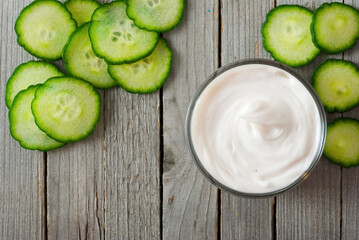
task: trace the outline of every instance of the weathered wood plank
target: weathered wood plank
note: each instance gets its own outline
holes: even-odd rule
[[[277,197],[277,235],[278,239],[340,239],[340,190],[341,168],[331,163],[324,158],[322,158],[314,171],[307,180],[295,189]],[[321,53],[315,60],[315,61],[307,66],[297,69],[309,82],[315,68],[329,56]],[[299,4],[313,10],[318,7],[322,3],[327,1],[301,0],[277,0],[277,5],[288,4]],[[337,115],[331,115],[329,118],[330,120]],[[341,58],[341,54],[332,57]]]
[[[186,1],[185,16],[180,26],[169,33],[165,34],[174,52],[173,65],[170,78],[165,82],[163,97],[163,123],[164,145],[163,180],[163,239],[217,239],[217,189],[207,181],[197,169],[190,156],[184,133],[185,118],[188,105],[196,89],[205,79],[212,72],[218,67],[218,0],[204,0],[202,1]]]
[[[356,168],[346,169],[343,168],[342,190],[342,239],[344,240],[359,239],[359,205],[358,201],[359,197],[359,169],[357,166]],[[356,112],[344,115],[347,117],[353,117],[359,119],[358,111],[354,111]]]
[[[18,65],[33,58],[23,49],[16,44],[16,35],[14,31],[14,23],[22,8],[32,0],[18,0],[16,1],[4,0],[0,2],[0,72],[0,97],[1,101],[0,108],[0,139],[0,213],[0,239],[45,239],[44,177],[43,154],[39,152],[33,152],[22,149],[18,143],[12,139],[9,132],[8,113],[5,103],[5,88],[7,80]]]
[[[160,237],[160,193],[159,172],[160,164],[159,93],[145,96],[130,95],[119,88],[105,91],[105,121],[100,123],[94,135],[85,141],[53,153],[49,153],[49,194],[49,238],[84,239],[88,237],[94,239],[101,239],[105,237],[109,239],[129,238],[134,239],[149,237],[154,239]]]
[[[74,144],[70,144],[64,148],[49,152],[47,156],[47,211],[48,239],[104,239],[105,230],[104,215],[104,187],[105,176],[104,149],[104,124],[103,113],[101,119],[95,131],[88,139]],[[64,71],[62,60],[55,63]]]
[[[85,140],[48,153],[47,167],[48,171],[47,185],[48,209],[48,239],[104,239],[104,162],[103,158],[104,150],[104,127],[102,119],[92,136]]]
[[[144,95],[135,95],[127,93],[119,88],[115,88],[106,92],[106,116],[105,120],[106,128],[105,132],[106,160],[106,210],[105,214],[106,228],[106,239],[143,239],[147,238],[152,239],[160,239],[160,120],[159,116],[160,110],[160,104],[159,93]]]
[[[106,188],[105,235],[106,239],[160,239],[161,234],[160,221],[161,216],[160,211],[161,206],[160,175],[160,99],[160,92],[144,95],[136,95],[127,93],[119,88],[115,88],[105,92],[105,138]]]
[[[349,169],[343,168],[342,171],[342,234],[342,239],[345,240],[355,239],[359,239],[359,179],[359,167]],[[344,59],[352,61],[359,65],[359,45],[356,45],[353,49],[344,53]],[[342,115],[345,117],[350,117],[354,118],[359,119],[359,108],[357,107],[351,111]],[[344,0],[345,3],[353,6],[359,9],[359,2],[355,0]]]
[[[268,58],[271,56],[262,48],[262,39],[260,30],[266,14],[270,9],[274,7],[274,0],[260,1],[261,0],[230,1],[222,0],[222,7],[222,66],[235,60],[249,58]],[[229,195],[228,193],[222,192],[222,229],[221,233],[222,239],[271,239],[272,235],[272,213],[273,199],[245,199]]]

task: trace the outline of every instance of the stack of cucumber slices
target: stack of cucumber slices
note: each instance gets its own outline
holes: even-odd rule
[[[265,49],[270,53],[274,59],[292,67],[298,67],[303,66],[313,61],[320,51],[330,54],[335,54],[343,52],[353,47],[359,38],[359,10],[349,5],[335,2],[322,4],[314,13],[304,7],[296,5],[282,5],[270,11],[262,27],[263,44]],[[335,59],[329,59],[317,67],[313,75],[312,84],[328,113],[348,111],[359,105],[359,69],[353,62]],[[324,156],[333,162],[347,168],[359,165],[359,121],[351,118],[340,118],[328,124],[327,138],[324,150]]]
[[[101,98],[96,89],[105,89],[120,85],[126,92],[143,94],[155,92],[162,87],[169,74],[172,60],[172,52],[166,41],[160,34],[171,30],[180,23],[184,12],[184,0],[120,0],[102,5],[95,0],[68,0],[63,4],[56,0],[35,0],[22,10],[16,22],[15,27],[19,45],[35,57],[42,59],[38,61],[30,61],[21,65],[16,68],[7,83],[5,96],[6,104],[9,109],[10,132],[14,139],[18,141],[22,147],[32,150],[48,151],[59,148],[70,142],[77,142],[89,136],[94,130],[100,118],[101,112]],[[63,58],[67,75],[58,70],[54,65],[48,62]]]
[[[271,10],[267,15],[266,20],[262,26],[263,46],[271,55],[274,59],[292,67],[298,67],[306,65],[313,61],[318,54],[322,51],[331,54],[341,53],[353,47],[356,43],[359,37],[359,11],[352,6],[336,2],[331,3],[323,3],[314,13],[308,9],[304,7],[296,5],[282,5]]]
[[[335,59],[329,59],[318,66],[314,72],[312,79],[312,84],[318,95],[324,107],[328,113],[340,112],[340,113],[348,111],[359,105],[359,69],[354,63],[347,61]],[[328,124],[328,127],[326,143],[323,154],[326,158],[337,164],[341,165],[346,168],[359,165],[359,121],[351,118],[340,118]]]

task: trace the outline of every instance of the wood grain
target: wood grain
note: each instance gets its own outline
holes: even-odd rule
[[[49,153],[48,158],[48,235],[50,239],[113,239],[128,238],[135,239],[150,238],[155,239],[160,236],[160,193],[159,172],[160,164],[159,93],[143,96],[129,94],[117,87],[103,92],[104,99],[103,103],[104,111],[102,119],[93,135],[80,143],[72,144],[66,148]]]
[[[262,37],[260,32],[261,26],[265,19],[267,12],[274,7],[274,1],[269,0],[265,1],[256,0],[234,1],[230,1],[222,0],[222,9],[222,66],[238,59],[255,58],[268,58],[271,56],[262,48]],[[222,229],[221,233],[222,239],[272,239],[272,215],[273,199],[245,199],[229,195],[228,193],[222,192]]]
[[[343,168],[342,171],[342,200],[341,204],[342,208],[342,239],[344,240],[359,239],[359,200],[359,167],[349,169]],[[359,65],[359,45],[357,44],[353,49],[348,51],[344,53],[344,59],[352,61]],[[359,119],[359,108],[358,107],[348,112],[343,114],[344,117],[350,117],[354,118]],[[359,2],[355,0],[344,0],[345,3],[353,6],[359,9]]]
[[[48,239],[104,239],[104,161],[103,157],[104,153],[104,130],[103,121],[102,119],[92,136],[85,140],[48,153],[47,167],[48,179],[47,177],[48,217]]]
[[[100,122],[92,135],[85,140],[74,144],[69,144],[63,148],[49,152],[47,155],[47,232],[49,239],[104,239],[105,231],[104,214],[105,188],[104,135],[104,123],[102,114]],[[55,63],[63,72],[64,70],[62,60]],[[103,100],[103,93],[101,92]],[[103,101],[102,110],[104,105]]]
[[[186,1],[185,16],[180,26],[169,33],[165,34],[174,53],[173,65],[170,77],[165,84],[163,94],[163,124],[164,146],[163,181],[163,239],[217,239],[217,189],[207,181],[197,169],[190,156],[184,133],[185,118],[188,105],[197,88],[218,66],[218,21],[219,9],[217,0],[204,0],[202,1]]]
[[[127,93],[119,88],[114,88],[106,92],[105,121],[106,126],[105,135],[106,181],[106,210],[105,214],[106,228],[106,239],[159,239],[160,235],[160,120],[159,116],[160,110],[160,104],[159,93],[144,95],[136,95]]]
[[[322,157],[319,163],[306,181],[291,191],[277,197],[277,235],[278,239],[340,239],[340,190],[341,168],[329,162]],[[312,63],[297,70],[309,81],[315,68],[329,56],[325,54],[320,54]],[[298,4],[314,10],[322,3],[327,1],[301,0],[293,0],[289,1],[281,0],[277,0],[277,5],[288,4]],[[341,54],[329,57],[341,58]],[[341,115],[327,116],[331,119]]]
[[[160,239],[161,234],[160,221],[161,217],[160,212],[161,205],[160,176],[160,130],[161,126],[160,119],[160,92],[144,95],[129,94],[119,88],[115,88],[105,92],[105,156],[106,170],[105,181],[106,185],[105,194],[105,221],[106,239]]]
[[[45,235],[45,228],[44,183],[44,175],[43,154],[39,152],[29,151],[21,148],[17,141],[11,138],[9,131],[8,115],[8,111],[5,104],[5,89],[6,83],[13,71],[19,64],[33,59],[27,52],[16,44],[16,35],[14,29],[14,23],[22,8],[32,0],[18,0],[16,1],[1,1],[0,4],[0,77],[0,97],[1,101],[0,108],[0,177],[0,239],[44,239]]]

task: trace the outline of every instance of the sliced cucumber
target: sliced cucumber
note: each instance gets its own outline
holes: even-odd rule
[[[126,3],[122,1],[116,1],[104,5],[96,10],[93,15],[89,31],[90,38],[94,52],[101,58],[104,58],[108,63],[115,64],[129,63],[137,61],[149,55],[155,47],[158,41],[159,37],[158,33],[139,29],[127,16],[126,11]]]
[[[51,78],[36,90],[35,98],[32,103],[32,111],[35,118],[35,121],[39,128],[52,138],[61,142],[75,142],[84,139],[92,133],[96,126],[100,117],[101,99],[99,94],[90,83],[77,79],[69,77],[59,77],[55,78]]]
[[[127,11],[129,18],[133,19],[135,23],[138,27],[143,28],[150,31],[162,32],[166,32],[176,27],[181,21],[183,17],[185,2],[184,0],[128,0],[127,3],[128,4]]]
[[[317,47],[329,54],[334,54],[342,52],[353,47],[356,43],[359,36],[359,14],[358,10],[351,6],[342,3],[335,2],[331,3],[325,3],[320,6],[314,13],[313,20],[311,27],[313,41]]]
[[[163,38],[160,38],[159,42],[155,49],[150,56],[131,64],[113,65],[109,65],[109,72],[111,76],[115,79],[122,88],[129,92],[134,93],[147,93],[154,92],[161,88],[169,74],[171,66],[172,58],[172,52],[167,43]]]
[[[323,153],[326,158],[334,163],[335,163],[347,168],[359,165],[359,121],[355,119],[348,118],[336,119],[333,123],[328,124],[326,141],[324,151]]]
[[[344,112],[349,110],[353,108],[359,104],[359,71],[357,67],[354,63],[342,60],[333,59],[329,59],[317,67],[314,72],[312,80],[312,84],[322,102],[324,107],[328,113],[337,112]]]
[[[5,98],[7,107],[10,108],[12,104],[13,100],[19,91],[27,89],[31,85],[35,85],[44,83],[48,79],[54,77],[60,76],[64,76],[64,74],[58,70],[55,66],[49,63],[41,61],[30,61],[20,65],[16,68],[11,76],[8,81],[6,87],[6,91]]]
[[[77,28],[76,23],[72,18],[70,13],[60,2],[52,0],[42,0],[40,1],[35,1],[23,9],[15,23],[15,30],[18,37],[18,44],[21,46],[31,54],[36,57],[48,60],[57,60],[61,58],[63,48],[72,32]]]
[[[310,29],[313,13],[309,10],[301,6],[293,5],[283,5],[271,10],[267,15],[266,20],[262,26],[263,45],[266,50],[271,53],[272,57],[276,60],[293,67],[297,67],[305,65],[313,61],[315,57],[319,54],[320,50],[313,44]]]
[[[31,110],[31,103],[35,96],[36,89],[38,88],[38,84],[37,86],[30,86],[28,89],[20,91],[16,97],[12,106],[9,111],[10,132],[14,139],[18,141],[22,147],[32,150],[49,151],[63,146],[66,144],[54,140],[49,137],[37,127],[33,116]]]
[[[90,40],[88,35],[89,23],[87,23],[82,26],[74,33],[65,47],[63,53],[63,57],[65,64],[66,71],[73,76],[80,78],[89,82],[93,84],[97,88],[103,89],[115,86],[116,82],[112,79],[107,70],[108,66],[106,62],[102,59],[96,57],[92,49]]]
[[[85,23],[91,21],[91,18],[94,11],[101,6],[101,4],[95,0],[69,0],[64,3],[64,4],[66,8],[70,11],[77,24],[79,27]]]

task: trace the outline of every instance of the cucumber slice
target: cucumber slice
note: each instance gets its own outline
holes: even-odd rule
[[[39,85],[35,86],[30,86],[28,89],[20,91],[18,95],[16,96],[13,104],[9,111],[10,132],[14,139],[18,141],[22,147],[32,150],[49,151],[63,146],[66,144],[54,140],[49,137],[37,127],[33,116],[31,110],[31,103],[35,96],[35,93]]]
[[[172,60],[172,52],[167,43],[163,38],[160,38],[159,42],[155,49],[151,55],[137,62],[131,64],[113,65],[109,65],[109,72],[112,77],[117,81],[120,86],[128,92],[133,93],[140,93],[144,94],[147,93],[154,92],[161,88],[169,74]]]
[[[101,58],[103,58],[109,63],[113,64],[132,63],[150,55],[157,43],[159,38],[159,34],[155,32],[151,32],[139,29],[126,15],[126,3],[122,1],[116,1],[104,5],[96,10],[93,15],[89,31],[90,38],[94,52]]]
[[[346,168],[357,166],[359,165],[359,121],[355,119],[349,118],[343,118],[335,120],[333,123],[328,124],[327,132],[327,136],[324,150],[323,155],[329,160]]]
[[[359,71],[357,67],[354,63],[342,60],[333,59],[329,59],[318,66],[314,72],[312,79],[312,84],[322,102],[324,107],[328,113],[339,112],[344,112],[349,110],[353,108],[359,104]]]
[[[342,52],[353,47],[356,43],[359,36],[359,14],[358,10],[351,6],[342,3],[335,2],[331,3],[325,3],[320,6],[314,13],[313,17],[313,21],[311,25],[311,29],[314,43],[317,47],[329,54],[334,54]]]
[[[95,0],[69,0],[64,3],[65,7],[69,10],[76,22],[79,27],[85,23],[91,21],[91,18],[94,11],[101,6],[101,4]]]
[[[100,118],[101,99],[99,94],[90,83],[77,79],[69,77],[59,77],[55,78],[51,78],[36,90],[35,98],[32,103],[32,111],[35,118],[35,121],[39,128],[52,138],[61,142],[75,142],[86,138],[93,132]]]
[[[320,50],[313,44],[310,29],[313,13],[305,7],[294,5],[283,5],[273,9],[268,13],[265,21],[262,26],[263,46],[271,55],[274,59],[292,67],[297,67],[305,65],[313,61],[315,57],[319,54]]]
[[[19,91],[27,89],[31,85],[35,85],[44,83],[48,79],[54,77],[60,76],[64,76],[64,74],[58,70],[55,66],[49,63],[41,61],[30,61],[20,65],[16,68],[11,76],[8,81],[6,87],[6,91],[5,98],[7,107],[10,108],[12,104],[13,100]]]
[[[151,31],[161,32],[163,33],[168,31],[176,27],[181,21],[183,17],[185,2],[184,0],[128,0],[127,14],[129,18],[133,19],[135,24],[139,27]]]
[[[108,66],[106,62],[102,59],[96,57],[92,49],[90,40],[88,35],[89,23],[87,23],[82,26],[72,35],[64,49],[63,55],[66,71],[73,76],[87,81],[93,84],[97,88],[103,89],[112,87],[116,85],[116,82],[112,79],[107,70]]]
[[[23,9],[15,23],[15,30],[18,37],[18,42],[20,46],[24,47],[24,49],[34,56],[40,58],[47,60],[59,60],[61,57],[63,48],[72,32],[77,28],[76,23],[72,18],[70,13],[60,2],[52,0],[42,0],[40,1],[35,1]]]

